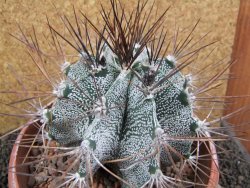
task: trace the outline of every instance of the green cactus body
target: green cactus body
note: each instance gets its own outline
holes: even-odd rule
[[[131,77],[131,72],[123,70],[119,75],[113,83],[110,88],[106,93],[103,98],[103,102],[106,102],[104,107],[106,112],[103,116],[97,115],[86,131],[83,137],[84,138],[84,142],[89,143],[84,147],[88,150],[101,162],[107,160],[116,159],[117,154],[117,150],[119,142],[119,138],[123,124],[123,120],[126,103],[127,95],[127,90]],[[87,170],[86,163],[83,158],[82,166],[80,170],[82,175],[86,175],[85,171]],[[96,161],[90,160],[93,161],[92,167],[94,172],[98,169]]]
[[[159,123],[156,116],[156,106],[154,98],[148,98],[140,91],[138,91],[138,86],[141,86],[143,84],[135,77],[133,77],[129,90],[128,101],[128,105],[126,121],[122,135],[121,141],[120,145],[119,158],[123,159],[128,157],[129,159],[123,162],[119,163],[120,170],[123,178],[131,185],[134,187],[140,187],[144,185],[151,177],[156,171],[159,167],[159,164],[154,153],[156,149],[155,145],[156,143],[156,129],[159,128]]]
[[[161,128],[165,131],[166,136],[173,137],[183,136],[190,137],[195,133],[190,129],[191,124],[196,122],[194,118],[193,119],[193,114],[192,107],[189,100],[189,95],[185,86],[185,77],[179,72],[177,72],[164,83],[161,86],[167,85],[167,87],[157,92],[155,99],[157,108],[156,107],[158,121],[160,122]],[[174,150],[182,155],[189,155],[190,149],[192,142],[190,141],[178,141],[178,137],[175,141],[168,141],[165,143],[174,149]],[[174,66],[174,62],[170,62],[167,58],[161,65],[158,70],[155,80],[157,81],[163,78],[173,70]],[[165,166],[166,165],[170,165],[170,162],[164,149],[163,148],[161,156],[161,164]],[[178,159],[176,155],[172,154],[172,157]]]
[[[62,87],[61,90],[57,91],[58,97],[59,97],[55,104],[52,108],[51,111],[53,115],[53,119],[50,124],[49,129],[50,134],[61,144],[67,144],[75,142],[81,142],[85,133],[85,131],[94,119],[94,109],[99,96],[104,95],[111,86],[117,76],[119,72],[114,70],[114,63],[116,63],[110,56],[114,57],[114,55],[110,50],[108,53],[104,53],[104,57],[113,61],[111,61],[104,67],[96,73],[95,73],[91,67],[87,65],[87,61],[83,57],[76,63],[71,65],[66,68],[66,80],[64,81],[65,87]],[[109,48],[104,48],[107,50]]]
[[[188,155],[190,151],[191,141],[174,141],[168,140],[161,135],[172,137],[177,136],[190,136],[194,133],[192,130],[192,126],[195,122],[186,87],[186,78],[179,72],[176,73],[152,91],[150,91],[151,86],[167,76],[175,67],[175,63],[167,59],[157,61],[149,66],[147,54],[144,49],[131,66],[133,72],[120,64],[118,59],[106,45],[103,52],[106,62],[106,66],[95,70],[88,65],[86,60],[81,59],[80,61],[66,68],[66,74],[67,78],[64,82],[57,101],[50,111],[52,114],[52,120],[49,125],[50,134],[61,144],[76,145],[81,145],[83,155],[82,155],[78,173],[81,177],[88,178],[88,164],[90,164],[94,174],[99,169],[99,164],[109,160],[121,159],[117,166],[122,177],[128,184],[134,187],[143,187],[162,174],[160,168],[171,164],[169,157],[164,148],[163,144],[171,147],[183,156]],[[173,159],[178,160],[180,159],[175,153],[171,153]],[[150,71],[154,73],[150,81],[148,77]],[[143,84],[142,80],[144,77],[147,81]],[[126,187],[127,183],[122,185]]]

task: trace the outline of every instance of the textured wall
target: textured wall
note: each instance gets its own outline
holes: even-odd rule
[[[64,32],[64,28],[58,18],[57,11],[72,17],[72,4],[70,1],[60,0],[55,1],[51,0],[0,0],[0,81],[1,91],[14,90],[20,90],[25,86],[20,86],[16,80],[22,79],[26,86],[25,87],[33,89],[40,90],[39,85],[43,85],[41,77],[25,50],[25,47],[19,42],[9,35],[9,33],[16,35],[21,32],[17,30],[17,24],[18,22],[26,33],[32,33],[32,24],[36,31],[38,37],[41,42],[41,47],[46,48],[43,36],[48,36],[48,30],[46,27],[46,14],[60,32]],[[204,41],[204,43],[209,41],[218,40],[214,47],[218,47],[208,61],[198,63],[204,56],[210,52],[211,48],[201,53],[198,60],[194,66],[196,68],[200,68],[205,65],[219,60],[225,57],[230,57],[232,47],[239,4],[239,0],[175,0],[156,0],[156,6],[155,11],[159,14],[167,7],[171,5],[171,7],[167,14],[167,18],[166,27],[170,28],[170,33],[174,31],[175,22],[181,29],[186,27],[190,30],[199,18],[202,18],[195,32],[196,38],[199,38],[209,31],[211,32]],[[76,8],[87,14],[90,19],[97,23],[97,15],[99,8],[99,1],[91,0],[78,0],[73,2]],[[0,117],[0,134],[10,130],[25,121],[11,117]],[[0,94],[0,102],[8,103],[14,99],[19,99],[29,95],[4,94]],[[17,113],[16,109],[0,104],[0,112],[13,113]],[[130,8],[135,4],[136,0],[121,0],[125,5]],[[226,83],[221,88],[216,90],[216,95],[225,95]],[[65,46],[67,53],[74,53],[69,46]],[[102,1],[106,8],[108,0]],[[24,105],[20,103],[20,109]],[[153,1],[149,0],[150,5]]]

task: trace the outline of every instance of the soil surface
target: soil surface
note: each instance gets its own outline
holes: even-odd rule
[[[233,141],[228,141],[226,142],[216,143],[218,147],[219,155],[219,165],[221,174],[220,179],[220,186],[218,187],[225,188],[250,188],[250,161],[244,160],[244,154],[239,150],[239,146]],[[17,137],[14,135],[12,135],[0,142],[0,170],[1,168],[0,175],[0,188],[8,188],[7,171],[7,167],[11,150],[12,149],[13,141]],[[222,149],[227,151],[220,152]]]
[[[14,141],[15,142],[17,135],[16,133],[14,136],[14,134],[7,137],[3,140],[0,140],[0,188],[7,188],[8,186],[8,165],[9,159],[13,145]]]
[[[233,141],[225,141],[227,142],[223,142],[217,143],[217,148],[219,160],[220,174],[220,183],[221,187],[226,188],[250,188],[250,161],[245,161],[243,153],[239,150],[239,146]],[[222,151],[221,148],[226,151],[220,153],[219,151]]]

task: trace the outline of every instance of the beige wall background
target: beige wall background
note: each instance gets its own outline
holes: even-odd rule
[[[42,37],[48,35],[48,29],[46,25],[46,14],[53,24],[59,31],[64,32],[64,28],[57,15],[57,12],[63,13],[71,18],[73,17],[72,3],[78,11],[79,10],[85,13],[97,25],[97,18],[100,18],[99,12],[100,8],[100,1],[104,4],[105,8],[109,8],[108,0],[97,1],[95,0],[78,0],[74,1],[56,0],[0,0],[0,85],[1,92],[15,90],[21,90],[22,88],[17,80],[22,80],[26,87],[35,90],[47,89],[40,81],[43,79],[27,54],[24,46],[19,42],[9,35],[11,34],[18,35],[19,33],[17,23],[22,27],[25,33],[32,33],[32,25],[35,29],[42,47],[49,52],[49,48],[46,44],[46,40]],[[181,28],[191,28],[200,17],[201,21],[195,31],[195,37],[198,38],[211,31],[204,41],[204,43],[210,41],[218,40],[215,51],[208,61],[202,62],[198,61],[203,58],[210,52],[211,48],[204,50],[199,57],[195,68],[201,68],[206,65],[226,57],[230,59],[234,37],[236,23],[239,6],[239,0],[172,0],[155,0],[155,11],[159,14],[165,10],[169,5],[171,7],[167,14],[166,28],[169,27],[170,33],[174,31],[175,24]],[[13,129],[26,121],[26,119],[13,117],[0,116],[0,134],[1,134]],[[24,113],[2,104],[11,102],[11,101],[23,98],[25,95],[8,94],[0,93],[0,113]],[[137,1],[133,0],[120,0],[129,10],[136,5]],[[225,95],[226,81],[220,88],[214,91],[216,95]],[[68,53],[76,53],[68,46],[63,46]],[[19,103],[18,108],[26,108],[27,104]],[[152,4],[153,0],[149,0],[148,5]],[[208,75],[214,74],[209,72]],[[215,68],[213,71],[216,72]]]

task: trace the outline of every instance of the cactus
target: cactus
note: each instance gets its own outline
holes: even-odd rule
[[[170,136],[192,136],[194,132],[191,125],[196,123],[192,113],[192,109],[189,103],[185,77],[179,72],[169,79],[158,86],[163,89],[157,90],[152,87],[167,75],[174,69],[173,62],[167,58],[160,59],[149,65],[149,59],[145,48],[131,65],[131,69],[127,69],[112,51],[105,45],[102,54],[105,61],[105,65],[98,68],[95,72],[92,66],[87,67],[87,60],[83,57],[76,63],[66,67],[66,78],[63,82],[64,87],[61,87],[55,92],[58,93],[58,98],[52,108],[47,113],[46,119],[49,135],[59,143],[65,145],[80,144],[84,151],[88,151],[94,155],[102,164],[104,161],[135,156],[128,160],[118,164],[122,175],[122,178],[135,187],[141,187],[160,172],[160,163],[167,165],[171,164],[166,154],[160,147],[168,144],[183,155],[188,155],[190,152],[191,141],[177,141],[167,142],[161,139],[162,135],[166,134]],[[86,164],[83,159],[78,171],[82,176],[86,177]],[[158,149],[162,150],[161,154],[154,155],[150,157],[142,162],[135,162],[152,154]],[[95,172],[98,168],[98,165],[93,158],[91,158],[92,164],[91,165]],[[139,150],[145,150],[140,155],[136,156]]]
[[[98,40],[95,51],[91,45],[91,39],[87,33],[86,37],[91,49],[87,49],[87,44],[83,42],[79,20],[75,14],[77,30],[66,17],[62,20],[74,39],[75,44],[61,34],[48,22],[54,41],[56,36],[62,38],[79,53],[79,59],[74,63],[65,63],[62,67],[63,80],[53,88],[52,94],[55,98],[52,105],[36,112],[35,120],[39,119],[42,129],[43,146],[47,145],[47,140],[54,140],[61,146],[57,148],[68,148],[63,155],[73,155],[76,161],[64,172],[62,177],[67,177],[63,185],[87,187],[92,184],[92,176],[102,167],[121,181],[122,187],[175,187],[195,184],[195,182],[183,180],[181,172],[175,177],[167,177],[162,169],[171,165],[176,161],[198,163],[194,158],[198,155],[192,147],[195,140],[211,138],[206,135],[211,123],[199,119],[194,113],[195,89],[192,85],[191,76],[182,74],[181,70],[192,62],[192,58],[202,49],[212,43],[193,49],[196,43],[186,51],[190,44],[190,36],[198,23],[194,27],[185,40],[177,44],[175,40],[173,52],[167,55],[166,35],[162,30],[158,40],[155,34],[162,25],[162,20],[165,15],[166,11],[155,22],[148,30],[145,30],[150,13],[143,14],[146,3],[140,1],[131,17],[125,17],[125,9],[114,0],[110,0],[112,8],[111,15],[103,9],[102,16],[105,24],[102,29],[97,28],[88,18],[84,16],[86,23],[90,24],[98,36]],[[25,40],[24,43],[32,50],[37,51],[38,55],[42,54],[37,46]],[[226,69],[211,78],[206,86],[211,85],[223,74]],[[177,61],[184,57],[188,57],[182,64]],[[196,93],[202,93],[205,88],[200,88]],[[73,172],[73,166],[77,166],[77,170]],[[48,76],[42,71],[49,80]]]

